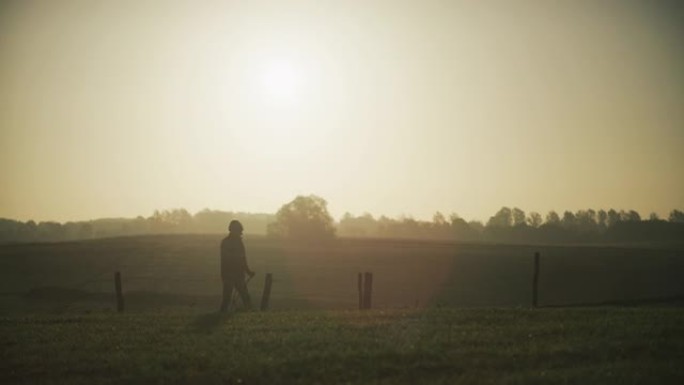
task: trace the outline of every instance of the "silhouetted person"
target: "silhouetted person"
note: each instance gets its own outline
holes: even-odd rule
[[[238,292],[246,308],[251,308],[251,301],[247,289],[245,279],[245,273],[251,277],[255,274],[248,266],[246,258],[246,254],[244,245],[242,241],[243,226],[238,220],[232,220],[229,225],[229,235],[222,240],[221,245],[221,274],[223,282],[223,298],[220,311],[224,312],[230,308],[234,288]]]

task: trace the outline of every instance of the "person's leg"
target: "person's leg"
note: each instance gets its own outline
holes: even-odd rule
[[[223,282],[223,296],[221,306],[221,312],[225,312],[226,311],[230,308],[231,304],[233,289],[233,282],[224,279]]]
[[[242,280],[238,280],[235,284],[235,288],[239,294],[246,309],[251,309],[251,301],[247,288],[247,287],[245,282],[243,278]]]

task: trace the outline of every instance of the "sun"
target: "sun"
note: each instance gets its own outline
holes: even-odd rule
[[[239,143],[239,148],[252,158],[266,163],[275,161],[284,162],[310,158],[321,151],[327,142],[332,125],[325,124],[320,114],[322,102],[320,82],[322,70],[315,60],[296,53],[284,53],[280,55],[264,53],[252,53],[252,57],[245,61],[244,84],[241,89],[244,94],[239,107],[229,110],[234,114],[229,117],[240,124],[234,128],[226,131],[234,143]]]
[[[297,67],[290,61],[283,59],[270,60],[261,70],[259,81],[259,85],[262,96],[268,102],[285,104],[289,105],[298,101],[302,85],[302,77]]]

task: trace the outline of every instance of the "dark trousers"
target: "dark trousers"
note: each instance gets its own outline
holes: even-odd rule
[[[251,301],[244,278],[229,277],[223,279],[223,297],[221,307],[221,311],[224,312],[228,310],[231,306],[232,298],[233,294],[233,290],[236,290],[240,296],[244,306],[248,309],[251,309]]]

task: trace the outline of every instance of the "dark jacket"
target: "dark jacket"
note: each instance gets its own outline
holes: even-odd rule
[[[246,254],[244,245],[240,236],[229,235],[221,241],[221,273],[222,279],[244,279],[244,275],[249,271],[246,260]]]

